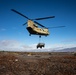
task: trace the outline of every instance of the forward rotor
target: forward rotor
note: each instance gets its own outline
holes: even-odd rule
[[[44,26],[36,21],[33,20],[42,20],[46,19],[55,18],[55,16],[51,16],[42,18],[39,18],[31,19],[21,13],[14,9],[11,9],[12,11],[20,15],[29,20],[35,21],[34,22],[42,27],[46,28],[48,28]],[[23,24],[23,26],[27,24],[27,22]]]

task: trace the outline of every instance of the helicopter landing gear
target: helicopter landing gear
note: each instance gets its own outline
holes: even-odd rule
[[[31,34],[28,35],[31,36]]]
[[[41,35],[39,35],[39,38],[41,38]]]

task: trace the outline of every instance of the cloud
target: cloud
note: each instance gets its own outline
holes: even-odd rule
[[[7,31],[5,30],[7,29],[4,28],[0,29],[0,31]]]
[[[60,43],[58,44],[51,44],[47,46],[47,49],[52,50],[58,50],[68,48],[76,47],[76,44],[71,43],[67,44],[66,42],[66,44]]]
[[[1,40],[0,43],[0,49],[5,50],[9,50],[10,48],[10,50],[14,49],[19,48],[20,45],[17,41],[13,40]]]
[[[30,52],[28,51],[37,52],[49,52],[50,51],[63,49],[68,48],[76,47],[76,44],[60,44],[62,43],[58,44],[48,44],[50,45],[45,44],[45,47],[41,49],[36,49],[36,45],[38,44],[34,44],[28,45],[26,44],[28,43],[24,44],[16,40],[0,40],[0,50],[9,51],[23,51],[27,52],[25,51]]]
[[[0,40],[0,50],[3,50],[7,51],[5,50],[9,51],[7,50],[12,51],[34,51],[32,50],[36,49],[35,45],[30,45],[30,46],[23,44],[18,41],[14,40]]]
[[[39,51],[43,52],[41,51],[46,51],[48,50],[44,48],[42,49],[36,49],[36,45],[38,44],[32,44],[28,46],[28,45],[23,44],[18,41],[14,40],[1,40],[0,43],[0,50],[9,51],[25,51],[30,52],[28,51],[37,52],[41,52]]]

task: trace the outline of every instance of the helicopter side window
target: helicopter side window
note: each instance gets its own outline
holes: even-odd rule
[[[42,29],[43,31],[45,30],[43,29]]]
[[[42,30],[45,32],[45,30],[43,28]]]
[[[40,27],[40,32],[42,30]]]

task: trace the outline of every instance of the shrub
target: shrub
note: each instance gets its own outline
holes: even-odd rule
[[[76,52],[75,51],[74,56],[76,56]]]

